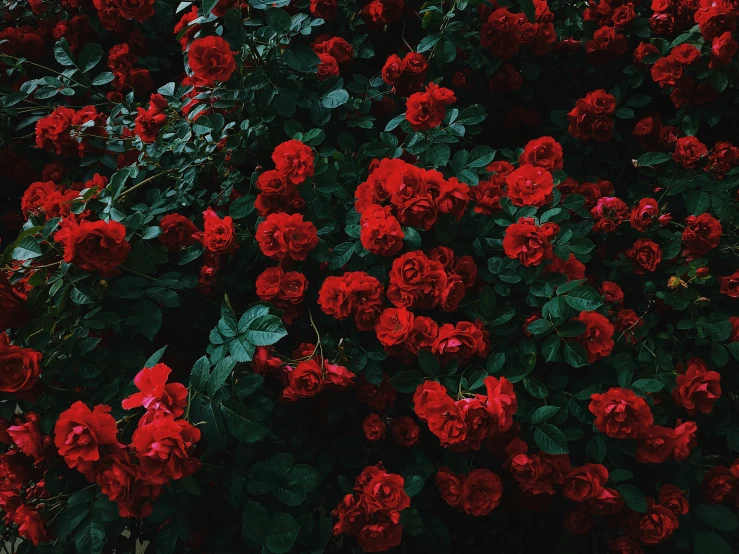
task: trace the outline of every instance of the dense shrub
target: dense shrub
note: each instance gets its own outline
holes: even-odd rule
[[[6,0],[0,37],[3,199],[0,296],[0,498],[0,539],[17,552],[134,553],[137,541],[148,553],[451,552],[669,553],[728,554],[739,551],[739,289],[737,193],[739,178],[737,0],[498,0],[411,1],[262,0]]]

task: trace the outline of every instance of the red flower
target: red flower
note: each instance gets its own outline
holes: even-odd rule
[[[425,92],[418,92],[411,95],[407,100],[406,113],[406,118],[411,124],[414,130],[426,130],[439,126],[443,120],[446,114],[446,107],[452,104],[457,100],[452,90],[445,88],[439,87],[432,82],[426,86]]]
[[[709,371],[704,362],[697,358],[692,358],[688,361],[685,373],[677,376],[676,387],[673,392],[675,403],[679,406],[687,410],[689,414],[693,415],[699,412],[706,414],[712,411],[714,402],[721,396],[720,373],[713,371]]]
[[[359,545],[362,551],[367,553],[382,552],[397,546],[401,543],[402,527],[397,521],[381,521],[365,525],[359,533],[358,538]],[[381,0],[374,0],[372,3],[380,4]]]
[[[155,14],[154,5],[154,0],[113,0],[113,2],[122,17],[126,19],[134,19],[139,22],[144,22]]]
[[[362,10],[362,16],[370,29],[379,30],[386,25],[395,22],[401,17],[404,6],[403,0],[373,0],[366,4]]]
[[[391,208],[388,206],[384,208],[376,204],[371,204],[364,211],[360,220],[360,239],[363,247],[375,255],[392,256],[402,249],[404,234],[399,222],[391,213]]]
[[[567,114],[569,124],[568,129],[569,133],[581,141],[593,140],[600,142],[605,142],[611,139],[613,133],[614,123],[610,116],[614,113],[616,104],[615,97],[600,89],[589,93],[583,98],[578,100],[575,107]]]
[[[683,492],[678,486],[667,484],[661,487],[659,494],[659,502],[664,506],[670,510],[676,515],[684,515],[688,513],[689,509],[689,505],[687,500],[684,496]]]
[[[380,472],[373,477],[364,487],[362,491],[362,502],[368,513],[381,512],[399,512],[410,506],[410,498],[404,490],[404,479],[399,475]]]
[[[656,221],[659,216],[659,206],[657,200],[650,198],[644,198],[639,201],[638,205],[632,208],[629,218],[631,224],[634,229],[641,231],[645,231]]]
[[[709,64],[710,68],[722,67],[730,64],[733,56],[734,56],[739,48],[739,44],[733,38],[731,32],[727,31],[713,38],[711,46],[711,60]]]
[[[387,347],[393,346],[402,343],[408,336],[412,328],[414,315],[405,308],[388,308],[383,311],[377,321],[375,327],[375,332],[380,343]]]
[[[272,153],[272,161],[274,162],[276,170],[289,182],[296,185],[301,183],[314,174],[314,157],[311,148],[298,140],[289,140],[278,145]]]
[[[502,483],[498,475],[486,469],[477,469],[470,472],[465,479],[462,488],[462,501],[461,505],[465,513],[476,516],[480,516],[487,515],[500,504],[502,493]]]
[[[75,114],[74,110],[61,106],[54,110],[51,114],[42,118],[37,122],[35,130],[36,136],[35,142],[37,147],[43,149],[55,152],[60,155],[69,155],[75,152],[78,144],[71,138],[72,121]]]
[[[288,258],[299,261],[305,260],[318,243],[318,238],[315,226],[310,222],[305,222],[301,214],[274,213],[270,215],[257,226],[256,239],[263,254],[274,259],[281,260]]]
[[[690,454],[691,449],[697,445],[695,438],[697,430],[697,426],[694,422],[688,421],[682,424],[681,420],[677,420],[676,426],[673,432],[673,455],[677,461],[684,461]]]
[[[319,60],[319,64],[317,67],[317,76],[319,80],[324,80],[330,77],[337,76],[340,72],[338,62],[332,55],[324,53],[319,53],[318,56]]]
[[[739,487],[739,482],[727,467],[723,466],[715,466],[704,474],[702,486],[705,499],[710,503],[717,504],[722,503],[725,499],[733,497],[736,493]]]
[[[363,420],[363,430],[366,438],[370,441],[379,441],[385,437],[386,426],[384,421],[376,414],[370,414]]]
[[[142,142],[147,143],[155,142],[159,132],[167,120],[166,115],[156,110],[145,110],[141,107],[137,108],[138,115],[135,120],[135,124],[134,133],[141,138]]]
[[[592,395],[588,410],[596,417],[594,424],[599,431],[613,438],[638,438],[644,435],[653,424],[653,417],[650,409],[644,400],[629,389],[621,388],[611,388],[605,393]]]
[[[675,440],[674,431],[666,427],[658,426],[652,426],[643,434],[638,443],[638,448],[635,454],[635,459],[641,463],[663,463],[673,455],[675,448]]]
[[[104,405],[96,405],[92,411],[81,401],[77,401],[67,410],[61,413],[55,425],[54,433],[56,446],[60,455],[64,457],[65,461],[70,468],[75,468],[83,472],[91,468],[101,457],[100,447],[117,444],[117,428],[115,419],[109,414],[111,407]]]
[[[681,164],[683,168],[690,169],[695,167],[702,157],[708,154],[708,148],[696,138],[692,136],[687,136],[678,139],[675,144],[675,150],[672,157],[674,161]]]
[[[7,514],[8,519],[12,520],[12,522],[19,526],[18,533],[20,537],[30,541],[36,546],[50,542],[52,538],[41,515],[35,508],[23,504],[17,508],[13,514]]]
[[[238,246],[231,216],[227,216],[221,219],[213,209],[209,208],[203,213],[204,223],[204,230],[202,234],[198,234],[206,250],[214,254],[234,253]]]
[[[578,340],[586,351],[588,355],[588,361],[591,363],[610,354],[614,346],[613,336],[614,332],[614,328],[607,318],[595,312],[581,312],[579,316],[573,320],[585,324],[586,328],[584,332],[580,335]]]
[[[455,325],[445,324],[440,327],[438,335],[431,350],[440,357],[444,363],[452,359],[457,359],[460,364],[465,364],[474,356],[484,357],[489,347],[489,343],[482,330],[472,323],[462,321]]]
[[[40,419],[37,413],[28,412],[24,415],[25,421],[18,418],[16,425],[9,426],[6,432],[12,438],[12,442],[27,456],[32,457],[37,465],[44,460],[44,455],[43,451],[45,446],[44,438],[39,428],[38,423]]]
[[[188,55],[188,63],[195,76],[203,85],[210,86],[214,85],[216,81],[224,82],[229,80],[236,68],[234,57],[229,44],[223,38],[216,36],[209,36],[196,39],[191,43]]]
[[[596,206],[591,209],[591,214],[595,222],[594,231],[598,232],[607,233],[614,232],[624,219],[628,212],[628,208],[625,202],[615,197],[602,197],[597,200]]]
[[[398,418],[394,418],[392,424],[392,431],[394,440],[401,446],[406,447],[410,447],[416,444],[419,439],[420,428],[412,418],[407,416],[403,416]]]
[[[506,255],[512,259],[518,259],[523,266],[535,266],[541,264],[542,261],[552,258],[553,254],[551,245],[542,228],[535,225],[532,219],[526,218],[521,218],[518,222],[508,226],[505,232],[505,236],[503,240],[503,247]]]
[[[98,273],[102,277],[109,277],[119,273],[118,266],[124,263],[131,249],[130,245],[126,240],[126,228],[116,221],[83,221],[79,224],[69,219],[64,219],[53,239],[64,246],[64,261],[71,263],[85,271]]]
[[[40,365],[42,354],[35,350],[10,344],[6,333],[2,332],[0,336],[0,391],[8,393],[14,393],[31,389],[38,379],[41,370]]]
[[[484,379],[484,384],[486,388],[486,397],[485,404],[488,412],[491,417],[492,430],[498,433],[503,433],[509,431],[513,426],[513,418],[518,408],[517,398],[513,388],[513,384],[504,377],[498,379],[492,376],[489,376]]]
[[[19,327],[23,325],[27,322],[29,315],[25,303],[25,295],[18,292],[8,281],[5,272],[0,272],[0,329],[6,329]],[[2,350],[3,345],[8,346],[7,335],[0,333],[0,337],[5,338],[0,340],[0,350]]]
[[[189,219],[182,215],[177,213],[164,215],[159,224],[162,231],[158,238],[161,243],[171,252],[177,252],[197,242],[193,235],[198,232],[197,227]]]
[[[553,179],[551,173],[541,167],[526,164],[509,174],[506,178],[506,182],[508,186],[507,195],[511,200],[512,204],[516,206],[543,206],[546,202],[550,200],[553,188]]]
[[[634,244],[626,253],[626,257],[632,261],[634,273],[639,275],[655,271],[662,258],[662,252],[659,245],[649,239],[640,238]]]
[[[636,536],[642,543],[647,545],[660,543],[668,539],[679,526],[678,520],[674,513],[667,508],[656,503],[650,498],[648,498],[648,508],[646,514],[632,513],[630,517],[630,524]]]
[[[588,464],[574,469],[565,476],[562,486],[562,495],[569,499],[580,503],[592,500],[598,496],[608,480],[608,470],[600,464]]]
[[[618,284],[610,281],[603,281],[601,285],[601,294],[607,304],[611,304],[617,306],[623,302],[624,298],[624,293]]]
[[[548,171],[561,170],[563,167],[563,151],[561,145],[553,138],[548,136],[544,136],[537,139],[532,140],[527,143],[519,158],[519,165],[522,166],[528,164],[540,167]]]
[[[177,480],[190,475],[200,467],[199,461],[191,456],[191,452],[200,439],[201,431],[184,420],[176,420],[172,416],[155,419],[139,427],[134,431],[131,445],[134,449],[141,464],[141,471],[145,478],[154,484],[165,484],[171,479]]]
[[[719,277],[720,287],[720,292],[729,296],[735,298],[739,297],[739,270],[736,270],[733,274],[729,276]]]
[[[585,272],[586,268],[584,264],[577,259],[574,254],[570,253],[567,261],[563,260],[557,256],[553,256],[551,263],[547,267],[547,272],[563,274],[567,276],[568,281],[576,280],[585,278]]]
[[[445,467],[440,467],[434,477],[435,483],[443,500],[451,506],[457,508],[461,506],[462,500],[462,488],[465,477],[464,475],[458,475]]]
[[[158,363],[152,367],[142,369],[134,379],[134,383],[140,392],[133,394],[122,401],[122,407],[127,410],[142,407],[156,415],[171,414],[175,417],[181,416],[187,404],[188,391],[185,386],[180,383],[166,383],[172,370],[166,364]]]
[[[705,254],[718,246],[722,235],[722,227],[720,222],[709,214],[705,213],[698,216],[688,216],[685,227],[682,234],[682,241],[685,246],[684,255],[689,259]]]
[[[326,20],[331,20],[335,18],[338,8],[336,0],[310,0],[310,11],[313,16],[319,18]]]
[[[287,381],[287,385],[282,394],[282,398],[291,401],[295,401],[301,398],[306,398],[316,396],[324,388],[324,379],[322,369],[314,359],[299,362],[295,368],[288,368]]]

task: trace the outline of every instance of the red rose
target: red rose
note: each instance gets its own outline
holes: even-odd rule
[[[596,204],[591,210],[591,214],[595,222],[594,231],[598,232],[607,233],[615,231],[624,219],[629,210],[625,202],[615,197],[600,197]]]
[[[24,193],[21,199],[21,209],[24,217],[27,218],[32,214],[42,209],[48,197],[59,190],[55,182],[49,181],[43,182],[34,182],[30,184]]]
[[[338,7],[336,0],[310,0],[310,11],[313,16],[319,18],[326,20],[334,19],[336,15]]]
[[[639,544],[627,537],[620,537],[608,543],[611,554],[643,554],[643,549],[639,545]]]
[[[473,207],[475,212],[489,215],[500,210],[500,200],[505,194],[502,187],[502,183],[497,179],[480,181],[478,185],[470,188],[470,197],[477,204]]]
[[[360,502],[359,498],[352,494],[347,494],[340,502],[336,509],[332,513],[338,520],[333,529],[334,535],[345,533],[351,536],[357,536],[365,526],[367,519],[364,507]]]
[[[25,504],[21,504],[13,514],[7,514],[6,517],[18,526],[18,533],[20,537],[30,541],[36,546],[50,542],[52,539],[51,535],[46,527],[44,520],[40,513],[36,509]]]
[[[522,166],[528,164],[540,167],[548,171],[561,170],[563,167],[563,151],[561,146],[553,137],[545,136],[528,142],[519,158],[519,165]]]
[[[298,261],[303,261],[319,242],[315,226],[310,222],[305,222],[301,214],[274,213],[270,215],[257,226],[256,239],[263,254],[274,259],[281,260],[288,258]]]
[[[338,63],[334,57],[329,54],[319,53],[318,56],[319,60],[319,64],[317,67],[317,76],[319,80],[324,80],[330,77],[337,76],[340,72]]]
[[[376,204],[371,204],[365,209],[360,220],[360,239],[363,247],[375,255],[392,256],[402,249],[404,234],[399,222],[391,213],[391,207],[383,207]]]
[[[377,321],[375,327],[375,332],[380,343],[387,347],[401,344],[408,336],[413,326],[414,315],[405,308],[388,308],[383,311]]]
[[[324,386],[323,370],[313,358],[299,363],[296,367],[288,371],[287,378],[287,386],[283,391],[282,398],[291,401],[295,401],[301,398],[313,397],[320,393]]]
[[[8,281],[5,272],[0,272],[0,329],[16,328],[26,324],[29,316],[25,303],[25,295],[21,295]],[[3,342],[8,342],[0,339],[0,349],[2,346]],[[0,337],[4,336],[7,340],[7,336],[2,333]]]
[[[673,48],[670,53],[670,56],[679,63],[683,65],[691,65],[700,58],[700,50],[691,44],[683,43]]]
[[[486,469],[477,469],[470,472],[465,479],[462,488],[462,507],[465,512],[470,515],[480,516],[487,515],[500,504],[502,493],[502,483],[499,477],[494,473]]]
[[[70,468],[75,468],[83,472],[92,467],[93,463],[101,458],[100,447],[117,444],[117,427],[115,419],[109,414],[111,407],[104,405],[96,405],[92,411],[83,403],[77,400],[68,410],[61,413],[56,422],[54,432],[55,437],[54,441],[59,453]]]
[[[376,414],[370,414],[363,420],[363,430],[366,438],[370,441],[379,441],[385,437],[386,426],[384,421]]]
[[[12,442],[27,456],[33,458],[36,465],[44,460],[44,437],[41,432],[38,425],[40,419],[37,413],[28,412],[24,415],[25,421],[18,418],[16,424],[8,427],[6,431],[8,436],[12,438]]]
[[[465,364],[474,356],[483,356],[487,351],[489,344],[481,330],[472,323],[462,321],[455,325],[449,324],[445,324],[440,327],[437,338],[432,347],[432,351],[440,357],[444,363],[452,359],[457,359],[460,364]]]
[[[399,475],[382,472],[375,475],[364,487],[362,491],[362,501],[368,513],[379,512],[399,512],[410,506],[410,499],[404,490],[404,479]]]
[[[674,431],[666,427],[658,426],[652,426],[643,434],[638,443],[638,448],[635,454],[635,459],[641,463],[663,463],[672,456],[675,448]]]
[[[286,180],[295,185],[301,183],[314,174],[314,158],[312,149],[308,146],[298,140],[289,140],[278,145],[272,153],[272,161],[274,162],[276,170],[282,174]]]
[[[727,31],[722,34],[713,38],[711,46],[711,60],[709,64],[710,68],[722,67],[730,64],[733,56],[734,56],[739,48],[739,44],[733,38],[731,32]]]
[[[213,209],[209,208],[203,213],[204,221],[204,230],[201,236],[201,240],[206,250],[214,254],[234,253],[238,246],[236,241],[235,232],[231,216],[227,216],[221,219]]]
[[[456,508],[461,506],[462,501],[462,488],[465,475],[458,475],[445,467],[440,467],[434,477],[435,483],[443,500],[451,506]]]
[[[102,277],[109,277],[119,273],[118,266],[124,263],[131,249],[130,245],[126,240],[126,228],[121,224],[112,220],[108,222],[100,221],[93,222],[83,221],[79,224],[69,219],[64,219],[53,239],[64,246],[64,261],[71,263],[88,272],[96,272]]]
[[[163,127],[167,120],[166,115],[157,111],[146,110],[141,107],[137,108],[138,115],[135,120],[135,124],[134,133],[145,143],[152,143],[156,141],[159,131]]]
[[[733,274],[729,276],[719,277],[720,287],[720,292],[729,296],[735,298],[739,297],[739,269],[733,273]]]
[[[710,503],[717,504],[721,503],[726,499],[734,496],[739,486],[739,481],[733,476],[728,468],[724,466],[715,466],[703,475],[703,491],[705,499]]]
[[[200,467],[200,461],[190,456],[200,438],[200,430],[184,420],[176,420],[172,416],[156,419],[137,428],[133,433],[131,445],[134,449],[141,464],[141,471],[145,478],[154,484],[166,484],[170,479],[178,480],[190,475]]]
[[[37,122],[35,130],[36,137],[35,141],[37,148],[53,151],[60,155],[69,155],[74,153],[77,148],[77,143],[71,138],[72,122],[75,111],[66,107],[60,106],[54,110],[51,114],[42,118]]]
[[[689,505],[682,490],[674,485],[668,484],[662,486],[659,493],[659,502],[671,511],[676,515],[684,515],[688,513],[689,509]]]
[[[694,168],[700,160],[700,159],[708,154],[708,148],[696,138],[691,136],[687,136],[678,139],[675,144],[675,151],[673,154],[673,161],[681,164],[683,168],[690,169]]]
[[[673,455],[677,461],[684,461],[690,454],[691,449],[697,445],[695,437],[697,430],[697,426],[694,422],[688,421],[682,423],[681,420],[677,420],[676,426],[673,432]]]
[[[709,214],[705,213],[698,216],[688,216],[685,227],[682,234],[682,241],[685,246],[684,255],[689,259],[705,254],[718,246],[721,238],[722,230],[721,223],[715,218]]]
[[[662,252],[660,246],[649,239],[640,238],[634,244],[626,253],[626,257],[632,261],[634,273],[639,275],[655,271],[662,258]]]
[[[160,242],[171,252],[177,252],[195,243],[196,239],[192,236],[199,231],[193,222],[181,214],[168,214],[163,217],[159,224],[162,232],[158,237]]]
[[[179,418],[187,405],[188,391],[186,387],[180,383],[166,383],[172,370],[166,364],[158,363],[152,367],[142,369],[135,377],[133,382],[139,392],[133,394],[122,401],[122,407],[127,410],[143,407],[154,416],[160,416],[169,414]]]
[[[687,364],[687,368],[684,374],[678,374],[676,381],[676,387],[672,393],[676,404],[685,409],[692,415],[699,413],[708,413],[712,411],[714,402],[721,396],[720,373],[713,371],[709,371],[704,362],[697,358],[691,358]]]
[[[592,395],[588,410],[596,417],[594,424],[597,430],[613,438],[640,438],[653,424],[653,417],[650,409],[644,400],[629,389],[621,388],[611,388],[605,393]]]
[[[394,440],[401,446],[406,447],[410,447],[417,443],[419,439],[420,428],[412,418],[407,416],[403,416],[398,418],[394,418],[392,424],[392,431]]]
[[[284,272],[280,266],[266,268],[256,279],[255,283],[256,293],[261,300],[270,301],[276,299],[280,291],[280,287]]]
[[[570,253],[569,257],[566,261],[554,255],[551,262],[547,267],[547,272],[563,274],[567,276],[568,281],[576,280],[585,278],[585,272],[586,268],[584,264],[577,259],[574,254]]]
[[[216,81],[224,82],[229,80],[236,68],[234,57],[229,44],[223,38],[216,36],[209,36],[196,39],[191,43],[188,55],[188,63],[195,76],[203,85],[210,86],[214,85]]]
[[[383,81],[389,85],[393,86],[403,73],[403,60],[396,54],[392,54],[387,59],[382,69],[382,75]]]
[[[603,281],[601,285],[601,293],[606,303],[614,305],[620,305],[624,299],[624,293],[618,284],[610,281]]]
[[[739,164],[739,148],[726,141],[719,141],[714,144],[708,158],[708,163],[705,170],[713,173],[719,178],[723,178],[724,175]]]
[[[659,55],[659,49],[655,45],[648,43],[640,43],[634,51],[634,63],[638,64],[642,63],[645,57],[652,55]]]
[[[456,98],[451,90],[443,87],[439,87],[433,83],[429,83],[426,87],[425,92],[418,92],[413,94],[408,98],[406,108],[406,118],[411,124],[414,130],[425,130],[439,126],[443,120],[446,114],[446,107],[454,103]]]
[[[644,544],[658,544],[668,539],[679,526],[678,520],[674,513],[667,508],[655,503],[653,499],[648,498],[648,511],[644,514],[633,512],[630,517],[630,524],[637,538]]]
[[[32,349],[10,344],[4,331],[0,336],[0,391],[8,393],[14,393],[31,389],[38,379],[40,372],[41,353]]]
[[[542,167],[535,166],[530,164],[525,164],[511,173],[506,178],[506,182],[508,186],[507,195],[511,200],[512,204],[516,206],[543,206],[550,198],[554,185],[551,173]]]
[[[308,281],[302,273],[293,271],[284,274],[280,283],[278,295],[279,299],[294,305],[302,302],[308,286]]]
[[[553,254],[551,245],[542,228],[535,225],[532,219],[528,219],[521,218],[518,222],[508,226],[506,229],[503,241],[503,247],[506,255],[512,259],[518,259],[523,266],[534,266],[538,265],[543,261],[552,258]]]
[[[659,205],[656,199],[650,198],[644,198],[639,201],[638,205],[632,208],[629,218],[633,228],[640,231],[645,231],[656,221],[659,216]]]
[[[404,6],[403,0],[373,0],[364,6],[362,13],[364,20],[370,28],[378,30],[385,26],[398,20],[402,14]]]
[[[113,3],[123,18],[128,19],[134,19],[140,23],[145,21],[154,15],[154,0],[113,0]]]
[[[359,546],[364,553],[383,552],[401,544],[402,526],[396,521],[379,521],[374,523],[369,523],[363,527],[359,533],[358,538]],[[380,0],[374,0],[373,3],[380,3]]]
[[[486,398],[485,402],[486,408],[491,419],[490,423],[493,432],[502,433],[509,431],[513,426],[513,419],[518,407],[517,398],[512,383],[504,377],[498,379],[492,376],[489,376],[484,379],[484,384],[486,388]]]
[[[460,182],[452,176],[450,179],[442,181],[438,197],[436,201],[437,206],[440,213],[448,213],[454,216],[458,221],[464,215],[469,201],[469,192],[470,188],[467,184]]]
[[[580,335],[578,340],[586,351],[588,355],[588,361],[591,363],[610,354],[614,346],[613,336],[614,332],[614,328],[607,318],[595,312],[581,312],[579,316],[573,320],[585,324],[586,328],[584,332]]]
[[[344,39],[340,37],[333,37],[324,43],[325,45],[325,51],[336,59],[337,63],[341,65],[350,62],[354,55],[353,46]]]
[[[417,355],[421,349],[431,350],[435,341],[438,336],[439,325],[429,317],[421,316],[414,317],[412,328],[406,340],[404,345],[412,354]]]
[[[608,480],[608,470],[600,464],[585,464],[585,465],[574,469],[564,477],[564,481],[562,485],[562,494],[567,498],[576,502],[585,502],[596,498],[599,494]]]
[[[730,338],[730,342],[739,342],[739,317],[730,317],[729,320],[731,324],[732,328]]]

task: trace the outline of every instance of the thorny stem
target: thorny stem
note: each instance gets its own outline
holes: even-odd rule
[[[321,364],[322,368],[324,363],[324,358],[321,340],[320,339],[320,334],[314,322],[311,311],[308,311],[311,326],[316,334],[316,339],[317,343],[311,356],[315,355],[316,351],[320,349]]]

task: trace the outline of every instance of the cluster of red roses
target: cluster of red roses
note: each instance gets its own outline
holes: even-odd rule
[[[441,124],[446,115],[446,108],[450,105],[456,102],[456,97],[453,91],[444,87],[440,87],[433,82],[426,85],[424,92],[415,92],[408,97],[406,105],[406,118],[414,130],[421,131],[437,127]]]
[[[199,460],[191,455],[200,438],[200,430],[181,418],[187,405],[188,391],[181,383],[167,383],[171,369],[160,362],[152,367],[141,370],[134,379],[138,392],[123,400],[122,407],[127,410],[143,407],[146,411],[139,421],[129,446],[118,443],[117,421],[110,415],[111,407],[97,404],[92,411],[84,403],[77,401],[67,410],[61,413],[55,425],[54,442],[59,452],[69,467],[78,470],[91,482],[97,483],[108,498],[117,504],[121,517],[143,518],[151,514],[153,501],[161,492],[163,486],[174,480],[189,476],[201,466]]]
[[[371,0],[365,4],[361,12],[362,17],[369,28],[375,30],[380,30],[385,26],[399,20],[403,14],[404,4],[404,0]],[[336,5],[336,0],[318,0],[321,2],[331,2],[334,6],[334,10]]]
[[[40,416],[33,412],[27,412],[21,416],[16,417],[13,423],[0,419],[0,443],[11,447],[8,451],[0,456],[0,507],[4,513],[5,525],[18,525],[18,535],[36,545],[50,541],[50,534],[46,524],[47,514],[45,500],[48,496],[45,486],[45,474],[54,457],[53,444],[51,437],[42,433],[39,427]]]
[[[739,458],[728,468],[722,465],[716,465],[704,474],[703,483],[703,493],[707,501],[714,504],[719,504],[725,501],[733,501],[735,506],[739,509]]]
[[[363,552],[378,552],[387,550],[400,544],[402,535],[401,512],[410,506],[410,498],[404,489],[404,480],[402,476],[387,472],[381,463],[365,468],[357,477],[354,484],[354,494],[346,494],[332,514],[339,519],[333,529],[334,535],[346,534],[357,538]]]
[[[446,179],[437,170],[425,170],[397,158],[391,159],[373,160],[367,180],[359,184],[355,192],[355,210],[362,215],[360,221],[361,230],[360,239],[366,249],[375,254],[390,256],[402,249],[404,235],[400,224],[426,230],[430,229],[436,222],[440,213],[448,213],[458,219],[462,217],[468,204],[470,187],[454,178]],[[380,206],[387,201],[390,205]]]
[[[416,359],[419,351],[424,349],[430,351],[438,357],[443,364],[455,360],[461,365],[466,364],[474,356],[484,358],[490,349],[489,334],[480,320],[473,322],[461,321],[455,324],[447,323],[440,326],[430,317],[416,315],[404,308],[388,308],[383,310],[376,321],[374,329],[377,337],[387,353],[409,363]]]
[[[167,118],[164,112],[168,106],[168,101],[158,93],[150,95],[149,108],[145,110],[141,107],[137,108],[138,115],[135,120],[135,124],[134,133],[145,143],[151,143],[155,141],[161,128],[165,125]]]
[[[382,417],[373,413],[366,416],[363,422],[363,429],[365,436],[369,441],[376,442],[385,438],[387,425],[385,420],[389,420],[393,437],[397,444],[407,448],[412,446],[418,442],[420,433],[420,429],[416,422],[410,416],[403,416],[391,419]]]
[[[413,397],[414,410],[420,419],[428,423],[430,431],[439,438],[442,445],[456,451],[479,450],[483,440],[507,432],[513,425],[513,417],[518,407],[517,399],[511,382],[504,377],[499,379],[489,376],[484,379],[486,394],[465,395],[455,401],[449,395],[445,387],[436,381],[426,381],[417,387]]]
[[[323,312],[339,320],[352,316],[354,319],[356,328],[361,331],[370,331],[374,329],[374,324],[382,309],[382,297],[385,289],[376,278],[360,271],[346,273],[342,276],[329,276],[323,283],[319,292],[318,303]]]
[[[295,213],[300,211],[306,204],[296,188],[314,173],[314,158],[312,150],[308,146],[297,140],[290,140],[278,145],[273,152],[272,159],[275,164],[275,169],[266,171],[260,174],[256,182],[256,187],[260,191],[255,201],[255,207],[261,216],[265,217],[276,212]]]
[[[426,78],[428,71],[428,64],[427,60],[423,54],[415,52],[409,52],[401,59],[396,53],[388,57],[382,69],[382,78],[385,83],[393,87],[395,93],[401,96],[407,96],[419,90]]]
[[[470,471],[468,475],[456,474],[446,467],[440,467],[434,477],[435,482],[439,490],[440,495],[447,504],[458,510],[474,516],[483,516],[488,514],[500,504],[503,490],[502,483],[498,475],[488,469],[477,469]]]
[[[490,49],[493,56],[505,60],[514,56],[519,51],[521,44],[526,45],[531,53],[538,56],[542,56],[549,52],[557,40],[557,36],[553,25],[554,15],[549,9],[546,0],[537,0],[533,2],[535,7],[535,22],[529,22],[523,13],[512,13],[507,8],[499,7],[493,10],[485,6],[480,6],[480,16],[484,22],[480,29],[480,45]]]
[[[302,313],[301,305],[308,286],[308,282],[304,274],[297,271],[291,271],[285,272],[281,266],[266,268],[256,279],[256,294],[262,300],[270,302],[283,311],[282,320],[289,324]]]
[[[102,190],[108,183],[108,178],[95,173],[93,178],[84,183],[74,183],[67,185],[61,183],[62,174],[58,174],[56,180],[39,181],[31,183],[24,193],[21,199],[21,208],[23,215],[27,218],[33,215],[43,214],[46,220],[58,217],[71,218],[72,202],[78,199],[82,190],[96,189],[98,191]],[[84,217],[84,214],[77,214],[73,216],[79,219]]]
[[[80,157],[84,157],[86,153],[94,149],[90,142],[90,137],[99,138],[107,137],[106,125],[107,115],[98,112],[94,106],[87,106],[76,111],[63,106],[59,106],[47,116],[43,117],[36,122],[35,133],[35,141],[37,148],[51,151],[64,156],[71,156],[77,153]]]
[[[342,38],[328,35],[318,35],[311,45],[318,56],[320,61],[317,71],[318,78],[322,80],[339,74],[341,66],[346,64],[352,60],[354,54],[354,50],[352,45]]]
[[[144,45],[132,40],[128,43],[122,43],[111,47],[108,53],[107,66],[115,77],[112,82],[113,90],[107,93],[107,98],[113,102],[121,102],[123,98],[123,90],[132,88],[137,95],[143,96],[150,93],[153,88],[153,82],[149,70],[144,68],[137,68],[133,67],[138,60],[138,54],[142,54],[145,50]]]
[[[585,97],[577,100],[575,106],[567,115],[569,125],[568,130],[571,135],[582,141],[594,140],[598,142],[605,142],[611,139],[615,125],[612,115],[616,109],[616,98],[601,88],[592,92],[587,93]]]

